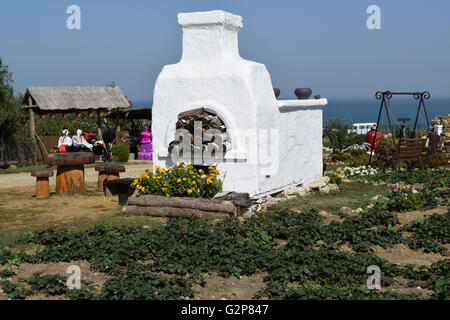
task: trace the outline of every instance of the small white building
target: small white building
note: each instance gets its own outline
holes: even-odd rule
[[[327,103],[327,99],[289,100],[276,100],[270,76],[264,64],[246,60],[240,57],[238,47],[238,33],[242,26],[242,17],[222,11],[178,13],[178,21],[183,33],[183,47],[182,58],[178,63],[164,66],[156,81],[152,108],[153,160],[154,166],[172,166],[174,161],[169,152],[169,145],[176,137],[176,126],[180,113],[199,108],[218,116],[225,126],[231,146],[221,159],[204,157],[193,162],[198,165],[216,165],[224,182],[224,191],[249,192],[251,197],[256,198],[280,191],[294,185],[307,184],[322,175],[323,166],[322,155],[322,109]],[[184,158],[185,163],[192,159]]]
[[[376,123],[355,123],[352,125],[352,129],[349,129],[348,131],[349,135],[350,133],[363,134],[367,134]]]

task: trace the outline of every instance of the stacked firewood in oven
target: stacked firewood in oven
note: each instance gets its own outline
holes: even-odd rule
[[[224,155],[227,151],[231,149],[231,145],[227,131],[227,129],[222,120],[216,115],[204,110],[204,108],[199,108],[184,112],[179,114],[176,129],[175,140],[169,143],[168,152],[176,151],[181,156],[183,156],[183,152],[190,144],[190,150],[192,154],[198,152],[204,155],[209,155],[212,157],[216,157],[220,154]]]

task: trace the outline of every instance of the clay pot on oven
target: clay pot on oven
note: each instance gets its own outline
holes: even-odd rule
[[[307,99],[311,96],[312,92],[312,89],[310,88],[296,88],[294,92],[297,97],[299,100],[303,100]]]

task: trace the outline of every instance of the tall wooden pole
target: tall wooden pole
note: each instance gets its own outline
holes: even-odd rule
[[[32,108],[30,106],[29,111],[30,131],[31,150],[32,154],[33,162],[37,164],[37,152],[36,148],[37,146],[35,136],[35,125],[34,112]],[[33,105],[32,99],[30,96],[28,99],[28,104],[29,106]]]
[[[30,107],[29,111],[30,121],[30,136],[31,140],[35,145],[35,124],[34,113],[32,109]]]
[[[98,129],[97,138],[101,140],[103,140],[102,133],[101,125],[100,110],[97,110],[97,121]]]

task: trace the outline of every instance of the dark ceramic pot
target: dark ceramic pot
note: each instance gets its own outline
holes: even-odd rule
[[[277,97],[277,100],[280,94],[280,89],[278,88],[273,88],[276,99]]]
[[[310,88],[296,88],[294,92],[298,99],[301,100],[307,99],[311,96],[312,92],[312,89]]]

